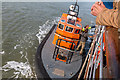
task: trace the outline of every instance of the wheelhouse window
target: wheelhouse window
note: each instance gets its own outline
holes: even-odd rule
[[[63,30],[64,26],[63,24],[59,24],[58,28],[62,30]]]
[[[71,19],[69,19],[68,22],[70,24],[75,25],[75,20]]]
[[[61,22],[65,22],[65,20],[61,20]]]
[[[75,32],[73,33],[78,34],[80,33],[80,29],[75,29]]]
[[[71,32],[73,31],[73,28],[71,27],[66,26],[66,30],[64,31]]]
[[[78,24],[75,26],[82,27],[80,26],[82,25]]]

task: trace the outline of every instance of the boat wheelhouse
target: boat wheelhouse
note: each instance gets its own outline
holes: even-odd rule
[[[70,63],[72,58],[73,54],[76,50],[77,45],[79,41],[80,35],[80,33],[82,29],[82,25],[81,23],[82,19],[78,17],[79,11],[79,6],[77,4],[76,2],[76,4],[72,4],[69,9],[67,14],[65,13],[63,13],[58,23],[54,38],[53,43],[55,45],[55,49],[53,54],[53,58],[56,60],[58,60],[68,63]],[[68,51],[68,54],[66,56],[63,54],[67,53],[65,52]],[[62,56],[61,54],[62,51]]]

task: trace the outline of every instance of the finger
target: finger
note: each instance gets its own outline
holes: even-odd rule
[[[91,14],[94,16],[96,16],[93,10],[92,12],[91,10]]]
[[[92,8],[93,8],[98,4],[93,4]]]
[[[94,3],[91,8],[91,12],[92,11],[94,7]]]
[[[92,8],[100,9],[101,7],[101,5],[97,4],[96,4],[92,6],[94,7]]]
[[[96,4],[101,5],[101,3],[97,1],[97,2],[94,3]]]
[[[101,3],[103,3],[102,0],[98,1]]]
[[[100,0],[100,4],[105,7],[105,6],[101,0]]]
[[[93,8],[94,5],[100,3],[98,1],[96,2],[92,5]]]
[[[99,8],[100,8],[100,6],[99,2],[95,2],[97,3],[93,4],[92,8],[91,6],[91,11],[92,11],[94,7]]]
[[[95,10],[91,11],[91,14],[94,16],[96,16],[96,12],[94,11]]]
[[[94,7],[93,10],[94,11],[97,13],[98,12],[98,8],[96,7]]]
[[[91,8],[91,12],[93,9],[93,5]]]
[[[94,7],[92,11],[91,12],[92,15],[97,16],[98,12],[99,12],[97,8]]]
[[[100,3],[98,2],[98,1],[94,3],[96,4]]]

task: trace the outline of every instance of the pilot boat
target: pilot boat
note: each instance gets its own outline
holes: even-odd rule
[[[53,25],[53,26],[46,36],[42,41],[39,46],[37,50],[35,62],[36,62],[36,73],[38,78],[47,79],[47,80],[50,79],[60,78],[65,79],[76,79],[81,68],[83,60],[83,55],[79,55],[79,52],[75,50],[79,42],[80,35],[79,35],[82,30],[82,25],[81,23],[82,19],[78,17],[79,11],[79,6],[76,1],[76,3],[71,5],[70,6],[68,12],[69,13],[63,13],[57,25]],[[84,53],[86,53],[88,48],[85,48]]]
[[[81,23],[82,19],[78,17],[79,9],[79,7],[76,3],[75,5],[71,5],[67,14],[65,13],[63,13],[58,23],[54,38],[53,43],[55,46],[54,52],[53,55],[53,59],[61,61],[66,62],[66,64],[71,62],[72,57],[74,53],[76,50],[77,45],[79,41],[80,35],[80,33],[82,29],[82,25]],[[67,53],[69,54],[66,54],[66,56],[63,54]]]

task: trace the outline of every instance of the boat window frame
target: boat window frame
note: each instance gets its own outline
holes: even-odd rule
[[[64,26],[66,25],[60,23],[59,22],[58,27],[59,29],[63,31],[64,30]],[[63,29],[59,28],[59,26],[60,24],[63,25]]]
[[[74,24],[70,23],[71,20],[73,20],[71,19],[71,20],[70,19],[68,19],[67,24],[74,25],[75,26],[76,20],[74,20]],[[69,21],[70,20],[70,21]]]
[[[64,19],[60,19],[62,20],[60,21],[65,23],[65,20]]]
[[[78,27],[83,27],[79,24],[78,23],[75,25]],[[81,26],[78,26],[76,25],[80,25]]]
[[[67,27],[68,27],[70,26],[66,26],[65,31],[71,33],[73,33],[74,28],[71,27],[69,28],[72,28],[72,32],[66,31]]]
[[[78,29],[75,29],[74,32],[74,34],[80,34],[81,30],[80,28],[79,31],[80,29],[79,33],[75,33],[75,31]]]

